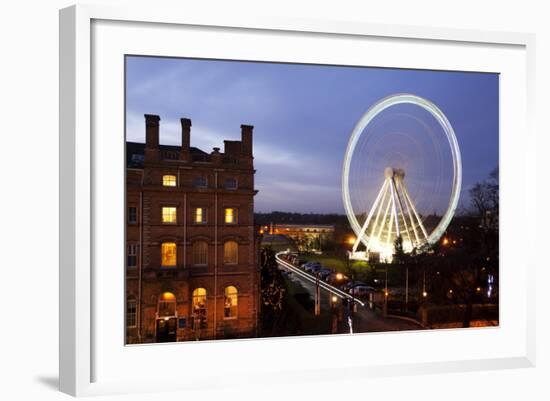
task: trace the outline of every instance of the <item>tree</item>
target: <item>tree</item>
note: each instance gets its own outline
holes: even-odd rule
[[[285,315],[283,306],[286,290],[285,283],[275,258],[275,252],[270,248],[262,248],[260,252],[260,270],[261,320],[261,327],[264,335],[276,332],[279,327],[284,324]]]

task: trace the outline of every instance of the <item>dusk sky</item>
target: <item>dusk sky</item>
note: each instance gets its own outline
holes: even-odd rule
[[[344,213],[341,192],[341,177],[344,155],[351,131],[362,115],[377,101],[386,96],[398,93],[412,93],[432,101],[445,113],[454,128],[462,155],[463,177],[460,205],[468,205],[468,188],[484,179],[498,164],[498,107],[499,101],[498,74],[442,72],[372,68],[166,58],[127,56],[126,85],[127,140],[141,142],[145,139],[144,114],[160,114],[160,144],[180,145],[181,137],[180,117],[192,119],[191,145],[210,153],[213,147],[223,148],[223,139],[239,140],[241,123],[254,125],[254,158],[258,194],[255,198],[256,212],[284,211],[324,213]],[[378,170],[388,164],[406,169],[410,192],[421,204],[418,209],[443,211],[448,201],[445,185],[449,178],[450,154],[443,132],[430,115],[416,106],[404,105],[385,111],[365,132],[366,139],[358,153],[356,167],[369,170],[356,175],[368,180],[367,198],[372,199],[382,183],[383,178]],[[427,201],[426,193],[435,193],[439,190],[441,196],[433,196]]]

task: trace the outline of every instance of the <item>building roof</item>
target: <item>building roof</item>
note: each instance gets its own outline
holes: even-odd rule
[[[145,143],[133,142],[126,142],[126,150],[127,168],[143,168],[144,153],[145,147]],[[190,147],[190,152],[193,159],[197,159],[202,160],[208,158],[209,154],[195,147]],[[170,145],[159,145],[160,152],[179,152],[182,146]]]

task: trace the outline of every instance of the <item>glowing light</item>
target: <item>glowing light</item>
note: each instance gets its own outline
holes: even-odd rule
[[[173,293],[169,292],[164,292],[161,296],[161,301],[175,301],[176,299],[175,295]]]
[[[176,207],[162,207],[162,222],[165,223],[176,223],[177,214],[176,209],[177,211]]]
[[[235,209],[233,208],[225,208],[225,223],[227,224],[231,224],[235,223],[236,219],[235,218]]]
[[[351,245],[355,244],[356,238],[354,237],[349,237],[347,241],[347,243]]]
[[[384,110],[392,106],[400,104],[411,104],[419,106],[429,112],[439,123],[445,132],[451,151],[453,167],[453,180],[451,193],[447,209],[439,223],[427,238],[427,242],[431,244],[436,243],[448,227],[456,209],[461,189],[462,175],[462,167],[460,149],[453,128],[445,115],[436,105],[424,98],[410,94],[397,94],[386,97],[375,104],[363,115],[354,128],[350,137],[345,155],[342,176],[342,194],[345,211],[351,226],[357,237],[365,246],[369,248],[369,236],[359,223],[351,202],[349,177],[352,159],[356,146],[364,130],[375,117]],[[393,254],[393,246],[389,244],[386,249],[379,249],[376,244],[371,244],[370,248],[379,252],[381,257],[387,258],[387,256]]]
[[[203,223],[205,222],[204,215],[204,209],[200,207],[199,207],[195,209],[195,223]]]
[[[334,295],[333,295],[331,299],[332,299],[332,303],[336,303],[338,301],[338,297]]]
[[[423,291],[422,295],[423,297],[427,297],[427,292],[425,291]]]
[[[442,242],[443,245],[447,245],[449,244],[449,240],[446,238],[444,238]]]
[[[165,175],[162,177],[163,181],[163,186],[171,187],[175,187],[176,185],[176,176],[174,175]]]
[[[161,244],[161,265],[165,267],[171,267],[176,266],[177,259],[176,256],[176,244],[172,242],[166,242]]]
[[[336,279],[338,280],[342,280],[344,276],[343,275],[342,273],[337,273],[336,275]]]

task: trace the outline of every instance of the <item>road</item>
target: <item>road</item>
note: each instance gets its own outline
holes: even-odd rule
[[[399,318],[385,317],[373,311],[363,302],[354,298],[335,287],[321,281],[320,283],[321,293],[321,308],[325,310],[330,309],[330,297],[335,295],[341,300],[345,298],[356,302],[356,311],[353,315],[353,320],[354,332],[378,332],[391,331],[414,330],[420,330],[424,328],[417,323]],[[315,292],[315,278],[302,270],[281,258],[282,253],[276,255],[277,261],[281,269],[291,272],[289,279],[299,282],[308,292],[313,300]]]

